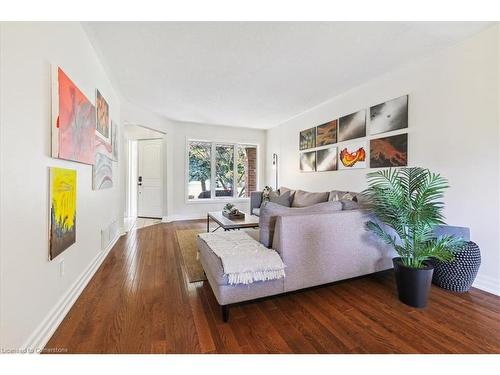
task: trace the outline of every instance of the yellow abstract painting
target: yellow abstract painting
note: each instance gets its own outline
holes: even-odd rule
[[[76,205],[77,175],[76,170],[50,167],[50,222],[49,256],[52,260],[76,241]]]

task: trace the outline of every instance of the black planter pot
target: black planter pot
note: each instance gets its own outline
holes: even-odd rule
[[[427,303],[428,295],[432,280],[434,267],[427,263],[425,268],[419,269],[410,268],[403,265],[402,259],[398,257],[393,259],[393,262],[398,294],[400,301],[410,306],[420,308],[426,307]]]

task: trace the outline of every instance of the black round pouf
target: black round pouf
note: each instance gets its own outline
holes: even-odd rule
[[[469,290],[474,281],[481,263],[481,259],[480,250],[476,243],[469,241],[465,245],[462,250],[455,255],[455,259],[448,263],[436,261],[434,264],[433,284],[445,289],[457,292],[465,292]]]

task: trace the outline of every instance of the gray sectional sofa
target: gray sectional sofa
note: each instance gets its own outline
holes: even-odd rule
[[[262,194],[256,193],[251,196],[251,212],[260,214],[260,229],[259,238],[260,242],[278,252],[286,266],[284,279],[258,282],[247,285],[229,285],[225,276],[220,259],[214,254],[202,239],[198,238],[200,260],[212,289],[218,302],[222,307],[224,320],[228,320],[228,306],[235,303],[288,292],[372,273],[392,268],[392,258],[396,255],[393,249],[377,240],[373,234],[364,229],[365,222],[372,217],[362,204],[349,204],[354,194],[359,199],[355,193],[349,195],[349,199],[338,199],[327,201],[333,194],[326,193],[321,197],[300,193],[291,199],[289,208],[271,202],[261,207]],[[297,197],[301,198],[294,208],[293,200]],[[334,192],[333,198],[343,198]],[[327,200],[323,202],[316,202],[319,198]],[[304,206],[307,200],[311,206]]]

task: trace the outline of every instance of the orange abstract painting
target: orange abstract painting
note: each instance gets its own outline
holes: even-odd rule
[[[52,156],[58,158],[89,164],[94,164],[95,157],[94,156],[96,120],[95,108],[87,98],[62,70],[61,68],[57,68],[57,85],[55,86],[57,95],[54,99],[57,104],[57,109],[53,131]]]
[[[362,141],[361,143],[354,143],[346,146],[340,151],[339,156],[340,161],[339,165],[340,169],[366,168],[366,146]]]
[[[371,168],[407,166],[408,158],[407,153],[408,135],[406,133],[398,135],[370,140],[370,166]]]
[[[100,90],[96,90],[96,97],[97,117],[97,121],[96,128],[97,132],[105,138],[110,140],[110,123],[109,110],[109,106],[107,102],[99,91]]]

